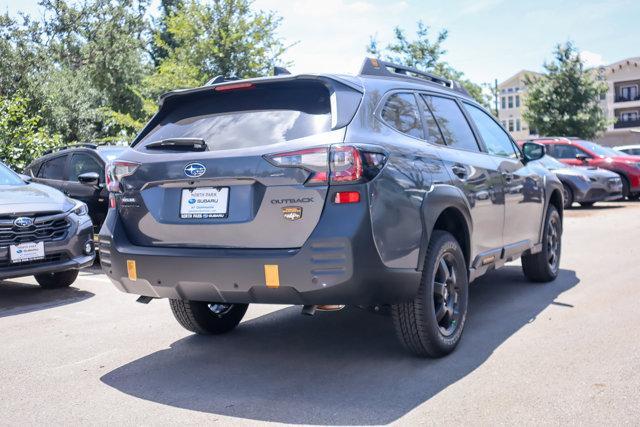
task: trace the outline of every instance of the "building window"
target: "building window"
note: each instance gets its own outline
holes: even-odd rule
[[[503,96],[501,98],[501,107],[503,110],[506,109],[506,98],[507,97]]]
[[[622,101],[632,101],[637,99],[638,97],[638,86],[636,85],[630,85],[626,86],[622,86],[620,89],[620,96]]]
[[[629,112],[624,112],[620,114],[620,121],[623,122],[637,121],[639,117],[638,112],[639,111],[627,111]]]
[[[501,123],[504,128],[508,127],[507,126],[507,124],[505,120],[502,120]]]
[[[514,107],[513,100],[513,96],[509,96],[508,99],[508,108],[512,108]]]
[[[513,132],[514,130],[514,123],[513,119],[509,119],[508,124],[508,128],[509,132]]]
[[[521,129],[521,123],[520,119],[516,119],[515,122],[515,129],[516,131],[520,131]]]
[[[520,107],[520,97],[521,96],[517,95],[515,97],[515,107],[518,108]]]

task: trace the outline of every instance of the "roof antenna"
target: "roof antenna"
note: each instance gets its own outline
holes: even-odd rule
[[[288,75],[292,74],[286,69],[287,68],[276,66],[275,65],[273,70],[274,76],[283,75]]]

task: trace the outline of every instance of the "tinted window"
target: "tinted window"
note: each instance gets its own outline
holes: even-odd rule
[[[44,162],[40,168],[38,175],[39,178],[57,180],[62,180],[63,178],[65,165],[67,157],[65,154],[64,156],[60,156]]]
[[[422,97],[419,97],[422,107],[422,115],[426,137],[425,139],[429,142],[433,144],[439,144],[444,145],[445,143],[442,134],[440,130],[433,114],[427,105]]]
[[[158,124],[141,140],[138,146],[142,147],[147,143],[174,138],[201,138],[207,143],[209,151],[215,151],[268,145],[310,136],[331,130],[331,118],[330,95],[326,87],[320,82],[299,81],[295,82],[264,84],[249,88],[217,92],[213,89],[186,97],[168,98],[165,102],[167,111],[163,113]]]
[[[89,155],[85,154],[74,154],[71,159],[69,171],[69,175],[68,179],[71,181],[78,181],[78,176],[84,173],[90,172],[94,172],[99,174],[101,182],[104,181],[104,168],[93,158]]]
[[[0,185],[21,185],[25,184],[20,177],[7,167],[4,164],[0,163]]]
[[[516,153],[512,143],[506,132],[486,113],[480,109],[472,105],[464,103],[465,108],[476,125],[477,129],[480,134],[489,154],[505,157],[516,158]]]
[[[551,154],[554,157],[562,159],[576,159],[576,155],[580,154],[584,155],[588,155],[587,153],[580,149],[572,145],[555,144]]]
[[[390,96],[387,100],[381,112],[382,119],[390,126],[403,133],[419,138],[424,138],[423,131],[415,96],[409,93],[399,93]]]
[[[455,148],[475,151],[479,151],[478,145],[471,129],[465,117],[455,101],[451,99],[434,96],[426,96],[425,94],[424,99],[438,123],[444,137],[446,144]]]

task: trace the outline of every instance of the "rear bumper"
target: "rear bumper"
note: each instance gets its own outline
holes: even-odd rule
[[[396,303],[413,298],[418,290],[421,273],[414,269],[387,268],[381,261],[372,238],[368,210],[361,204],[345,217],[343,212],[339,222],[332,218],[332,209],[325,209],[321,220],[304,246],[298,249],[222,249],[150,247],[136,246],[129,241],[118,213],[111,209],[101,230],[99,246],[102,268],[117,288],[124,292],[154,297],[214,302],[296,304],[357,304],[362,305]],[[265,265],[278,265],[279,286],[266,287]],[[135,261],[136,276],[134,281],[128,274],[127,261]]]
[[[9,247],[0,247],[0,280],[33,275],[43,273],[49,273],[84,268],[92,265],[95,257],[95,253],[86,256],[83,251],[86,242],[93,240],[93,227],[91,221],[87,221],[82,223],[73,223],[69,229],[64,239],[52,241],[48,241],[44,243],[45,253],[45,259],[23,264],[11,264],[9,260]]]

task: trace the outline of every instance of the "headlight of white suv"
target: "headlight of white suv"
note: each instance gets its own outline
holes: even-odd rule
[[[75,206],[73,207],[72,212],[77,215],[79,216],[83,216],[88,215],[88,209],[87,205],[83,202],[77,202]]]

